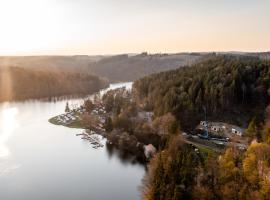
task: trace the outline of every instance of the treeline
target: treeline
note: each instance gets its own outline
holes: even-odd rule
[[[269,108],[270,84],[270,61],[261,61],[257,58],[237,56],[213,56],[192,66],[149,76],[135,82],[133,92],[138,104],[145,109],[154,110],[155,117],[163,116],[170,112],[175,116],[184,128],[194,128],[198,121],[204,119],[204,110],[207,110],[208,118],[242,124],[250,122],[245,134],[253,140],[246,150],[240,150],[233,146],[228,146],[223,153],[216,153],[211,150],[186,143],[177,132],[169,130],[166,144],[150,162],[147,173],[143,182],[142,192],[144,200],[178,200],[182,199],[211,200],[246,200],[253,199],[270,200],[270,112]]]
[[[261,60],[257,58],[240,56],[218,56],[214,55],[190,67],[182,67],[176,70],[155,74],[141,79],[135,82],[133,86],[133,91],[138,103],[146,109],[153,110],[156,116],[159,116],[169,112],[173,113],[181,123],[182,127],[192,128],[200,120],[204,119],[204,111],[206,108],[208,117],[217,120],[222,120],[246,126],[248,121],[254,117],[261,118],[266,105],[269,103],[270,89],[270,62]]]
[[[0,101],[17,100],[22,100],[32,98],[42,98],[58,96],[67,95],[81,95],[96,92],[102,88],[106,87],[108,84],[106,81],[96,76],[88,74],[73,73],[63,72],[61,73],[48,70],[39,70],[27,69],[16,67],[2,67],[0,70]]]

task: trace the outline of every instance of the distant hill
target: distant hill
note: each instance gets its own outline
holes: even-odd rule
[[[86,56],[83,55],[79,56],[4,56],[0,57],[0,67],[7,66],[13,66],[27,68],[38,69],[54,71],[59,71],[80,72],[84,72],[88,71],[89,73],[89,63],[96,62],[104,57],[102,56]]]
[[[2,67],[0,70],[0,101],[19,100],[34,98],[42,98],[59,96],[66,95],[71,95],[90,94],[95,92],[107,86],[108,82],[94,75],[78,73],[62,72],[63,73],[47,70],[37,70],[14,67]]]
[[[0,66],[14,66],[41,70],[42,69],[59,72],[74,72],[95,74],[96,75],[105,78],[111,82],[132,81],[154,73],[176,69],[182,66],[189,66],[214,53],[201,52],[196,53],[189,53],[167,54],[149,54],[145,53],[137,54],[127,54],[111,56],[112,55],[102,56],[90,56],[86,55],[68,56],[26,56],[18,57],[14,56],[8,57],[0,57]],[[270,59],[270,52],[255,53],[243,52],[218,52],[215,54],[257,57],[263,59]]]
[[[191,64],[195,62],[203,56],[200,54],[152,54],[143,53],[138,55],[132,56],[127,55],[127,54],[110,57],[102,59],[95,63],[90,63],[90,68],[92,72],[100,76],[107,77],[111,81],[133,81],[147,75],[159,72],[178,68],[178,67]]]
[[[263,52],[259,53],[248,53],[247,55],[258,57],[261,59],[268,60],[270,60],[270,52]]]
[[[0,66],[14,66],[26,68],[37,69],[47,69],[60,72],[66,71],[71,72],[89,73],[98,75],[107,79],[111,82],[132,81],[147,75],[158,72],[177,68],[183,65],[187,65],[192,63],[196,61],[201,58],[201,54],[190,54],[186,53],[178,54],[154,54],[154,55],[143,53],[136,55],[132,54],[128,54],[113,56],[41,56],[11,57],[0,57]]]
[[[235,51],[231,51],[229,52],[218,52],[215,54],[222,55],[226,55],[241,56],[255,57],[260,59],[263,60],[270,60],[270,52],[243,52]]]

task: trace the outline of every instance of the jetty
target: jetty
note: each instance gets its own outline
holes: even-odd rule
[[[100,142],[100,140],[96,134],[95,136],[95,132],[91,130],[89,131],[83,131],[83,133],[77,134],[75,135],[78,136],[82,136],[81,139],[86,140],[87,140],[93,145],[92,147],[96,149],[100,147],[101,147],[105,146]]]

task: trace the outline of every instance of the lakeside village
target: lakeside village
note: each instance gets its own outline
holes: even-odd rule
[[[102,137],[107,138],[107,145],[113,145],[120,149],[128,152],[140,159],[147,160],[153,156],[162,143],[166,143],[164,139],[169,132],[170,126],[176,121],[172,114],[169,113],[163,116],[154,118],[153,112],[146,111],[136,105],[132,97],[131,91],[124,87],[109,91],[101,96],[99,93],[94,95],[94,98],[85,100],[83,104],[74,106],[71,110],[67,101],[65,113],[54,117],[48,120],[53,124],[66,126],[72,128],[82,128],[85,130],[80,134],[76,134],[83,139],[89,141],[93,148],[97,149],[104,146]],[[193,146],[195,151],[209,151],[221,152],[227,145],[233,145],[241,150],[246,149],[248,141],[243,135],[245,129],[231,124],[220,122],[211,122],[206,120],[201,121],[192,133],[182,132],[182,138],[188,143]]]

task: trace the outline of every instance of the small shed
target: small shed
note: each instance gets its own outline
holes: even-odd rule
[[[222,127],[215,125],[213,126],[211,126],[211,130],[217,132],[224,130],[222,128]]]
[[[200,125],[204,126],[205,128],[207,126],[207,122],[205,121],[200,121]]]
[[[238,135],[238,136],[242,136],[243,134],[243,130],[239,128],[235,128],[237,127],[233,128],[232,129],[232,133]]]
[[[157,150],[156,149],[152,144],[147,144],[149,145],[145,145],[144,148],[144,153],[146,158],[148,159],[154,156]]]

